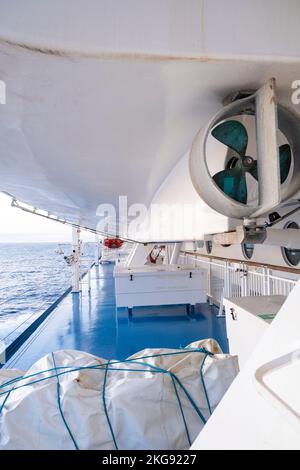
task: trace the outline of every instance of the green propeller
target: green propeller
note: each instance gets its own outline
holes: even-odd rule
[[[231,160],[231,164],[229,168],[219,172],[213,176],[214,181],[225,194],[238,202],[247,204],[247,195],[246,172],[248,172],[258,181],[258,176],[257,161],[251,157],[246,155],[246,151],[248,143],[248,136],[247,131],[244,125],[238,121],[230,120],[222,123],[213,129],[211,133],[216,139],[236,152],[238,156]],[[291,150],[289,144],[285,144],[279,147],[280,167],[280,176],[281,184],[285,181],[289,173],[291,164]]]

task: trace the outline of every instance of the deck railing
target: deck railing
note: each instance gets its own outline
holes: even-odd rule
[[[237,262],[237,260],[231,260],[202,256],[198,254],[183,252],[180,256],[180,261],[184,264],[192,264],[207,269],[208,273],[207,280],[207,295],[210,302],[222,306],[223,302],[223,297],[238,297],[251,296],[274,295],[281,295],[288,296],[298,280],[283,277],[279,274],[274,275],[273,270],[266,266],[262,265],[258,265],[254,266],[245,262]],[[276,273],[280,272],[280,267],[276,268]]]

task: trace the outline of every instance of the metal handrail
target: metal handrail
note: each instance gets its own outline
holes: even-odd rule
[[[208,275],[207,296],[210,302],[219,305],[221,312],[224,297],[239,297],[250,296],[273,295],[282,295],[287,296],[291,292],[297,281],[273,274],[270,268],[265,265],[255,263],[255,266],[261,269],[261,271],[250,270],[249,267],[253,265],[242,261],[204,255],[198,253],[183,251],[180,256],[188,263],[192,261],[196,264],[204,264],[208,269]],[[276,267],[276,271],[280,271],[280,267]]]
[[[292,273],[300,276],[300,268],[295,268],[284,266],[274,265],[267,263],[260,263],[248,260],[244,260],[233,258],[224,257],[206,254],[187,250],[185,250],[180,253],[191,256],[211,259],[220,260],[226,262],[234,263],[239,264],[241,263],[247,266],[251,266],[263,268],[267,268],[272,270]]]

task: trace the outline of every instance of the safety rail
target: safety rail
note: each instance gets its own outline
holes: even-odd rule
[[[29,337],[53,311],[72,290],[72,287],[68,287],[53,303],[45,302],[38,308],[18,324],[9,332],[4,337],[0,337],[0,370],[4,362],[10,358]],[[91,269],[95,266],[95,262],[92,262],[89,267],[85,267],[80,274],[80,285],[87,284],[87,289],[90,293],[91,287]],[[9,301],[3,301],[0,305],[5,305]],[[5,357],[5,361],[3,362],[3,357]]]
[[[278,275],[274,275],[269,267],[262,265],[256,263],[255,267],[250,263],[234,260],[230,260],[218,258],[202,256],[198,254],[183,252],[180,256],[182,264],[191,264],[191,260],[195,266],[203,267],[208,270],[207,295],[210,302],[219,305],[223,305],[223,297],[238,297],[251,296],[274,295],[281,295],[288,296],[298,280],[285,278]],[[276,272],[280,271],[280,267],[276,267]]]

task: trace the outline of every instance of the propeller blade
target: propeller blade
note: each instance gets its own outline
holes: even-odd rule
[[[248,142],[248,135],[245,126],[238,121],[230,120],[231,121],[226,121],[220,124],[211,131],[212,135],[219,141],[232,149],[237,152],[240,156],[244,156],[247,148]]]
[[[241,168],[235,167],[228,170],[224,170],[219,172],[213,176],[214,181],[218,186],[226,195],[239,202],[246,204],[247,200],[247,190],[245,174],[244,170]]]
[[[257,167],[257,163],[256,159],[253,163],[252,167],[248,170],[247,170],[257,181],[258,179],[258,172]]]
[[[289,144],[285,144],[279,147],[280,165],[280,176],[281,184],[285,181],[289,173],[290,168],[291,164],[291,150]],[[258,179],[257,161],[254,161],[253,165],[249,170],[245,170],[248,171],[257,181]]]
[[[280,167],[280,178],[281,184],[285,181],[289,173],[290,168],[291,164],[291,150],[289,145],[287,144],[286,144],[279,147]]]

